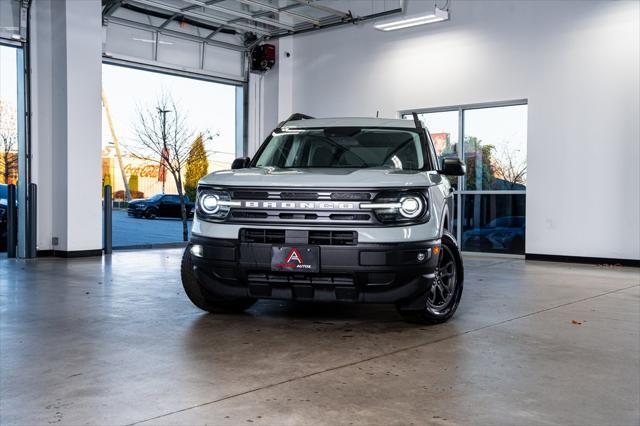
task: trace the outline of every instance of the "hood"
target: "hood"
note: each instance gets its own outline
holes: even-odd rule
[[[128,204],[130,205],[141,204],[145,204],[150,202],[149,199],[133,199],[135,200],[131,200]]]
[[[242,169],[221,171],[212,173],[201,179],[199,183],[211,185],[253,187],[289,187],[312,188],[367,188],[390,187],[398,188],[409,187],[423,187],[432,185],[440,181],[440,176],[435,172],[428,172],[408,171],[378,168],[355,169],[349,168],[280,169],[276,168],[248,168]]]

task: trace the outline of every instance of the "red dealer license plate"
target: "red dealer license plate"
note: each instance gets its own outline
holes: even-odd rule
[[[273,271],[319,272],[319,247],[315,246],[273,246],[272,250],[271,267]]]

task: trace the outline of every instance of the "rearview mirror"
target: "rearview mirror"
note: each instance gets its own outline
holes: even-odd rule
[[[249,167],[250,159],[249,157],[239,157],[241,158],[236,158],[233,162],[231,166],[231,169],[240,169]]]
[[[449,157],[451,158],[442,158],[442,166],[438,173],[449,176],[460,176],[465,175],[466,171],[466,164],[458,158]]]

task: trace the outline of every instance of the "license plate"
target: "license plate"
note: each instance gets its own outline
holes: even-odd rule
[[[313,246],[272,246],[271,267],[273,271],[318,272],[319,272],[319,247]]]

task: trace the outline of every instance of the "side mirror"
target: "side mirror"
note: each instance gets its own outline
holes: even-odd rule
[[[249,157],[239,157],[241,158],[236,158],[233,162],[231,166],[231,169],[235,170],[236,169],[240,169],[249,167],[250,159]]]
[[[449,157],[451,158],[442,158],[442,166],[438,173],[449,176],[460,176],[465,175],[466,171],[466,164],[458,158]]]

